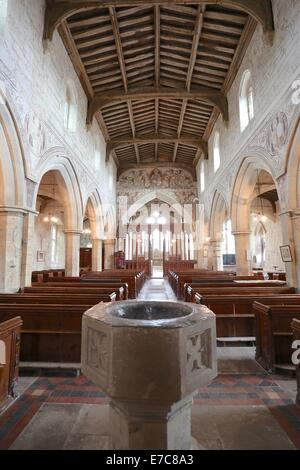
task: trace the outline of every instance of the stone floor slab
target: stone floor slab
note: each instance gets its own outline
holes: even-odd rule
[[[210,406],[202,407],[194,406],[192,412],[192,433],[194,438],[203,446],[209,450],[297,450],[293,444],[266,407],[260,406],[240,406],[236,407],[228,406]]]

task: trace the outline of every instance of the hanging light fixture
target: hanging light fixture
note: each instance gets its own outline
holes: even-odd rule
[[[45,223],[49,223],[50,222],[54,224],[58,224],[59,220],[58,218],[50,214],[49,213],[47,217],[46,215],[43,219],[43,220]]]
[[[259,222],[259,221],[263,223],[267,222],[268,218],[264,213],[263,202],[262,198],[260,197],[261,191],[261,185],[259,175],[259,169],[257,172],[257,183],[258,193],[258,197],[260,201],[260,211],[258,207],[258,212],[256,213],[257,212],[252,213],[254,223],[255,222]]]

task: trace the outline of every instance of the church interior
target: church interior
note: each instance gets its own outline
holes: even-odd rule
[[[0,0],[0,450],[248,450],[300,450],[300,0]]]

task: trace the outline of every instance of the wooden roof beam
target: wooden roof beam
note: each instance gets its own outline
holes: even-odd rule
[[[52,40],[54,32],[62,22],[77,13],[84,11],[102,7],[145,6],[145,3],[150,5],[159,5],[182,4],[183,0],[93,0],[47,0],[44,25],[44,40]],[[188,4],[206,4],[221,5],[226,7],[238,9],[248,14],[261,24],[265,33],[272,33],[274,30],[274,20],[271,0],[189,0]]]
[[[187,74],[186,83],[186,87],[189,93],[190,92],[192,77],[197,57],[198,49],[199,42],[203,26],[204,15],[205,5],[199,5],[198,8],[196,20],[195,24],[194,33],[189,64]],[[182,105],[179,121],[177,134],[179,139],[180,137],[184,121],[186,111],[188,102],[188,100],[184,98]],[[177,161],[176,160],[178,149],[178,144],[175,144],[174,149],[173,158],[173,162]]]
[[[107,161],[112,152],[118,148],[132,145],[145,144],[173,143],[176,145],[183,144],[190,145],[199,148],[204,154],[207,159],[208,151],[208,144],[200,138],[190,137],[185,137],[185,136],[178,138],[179,137],[162,136],[151,134],[152,135],[147,135],[133,138],[129,136],[124,138],[116,139],[111,140],[107,145],[106,156]]]
[[[94,96],[94,98],[89,101],[87,116],[87,124],[90,125],[96,113],[106,106],[121,102],[126,102],[132,100],[138,100],[145,101],[151,99],[196,99],[204,101],[210,104],[218,109],[222,115],[225,122],[227,122],[229,118],[228,107],[228,102],[224,94],[218,91],[203,87],[192,87],[189,92],[186,88],[181,89],[175,88],[159,87],[157,88],[150,88],[131,90],[126,93],[120,92],[113,92],[103,93]]]

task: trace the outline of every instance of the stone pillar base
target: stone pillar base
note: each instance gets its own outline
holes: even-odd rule
[[[191,435],[191,408],[193,401],[193,396],[191,395],[172,405],[128,403],[111,401],[110,406],[111,443],[113,450],[127,450],[131,449],[142,450],[152,449],[159,450],[190,450],[195,446],[195,441]]]

